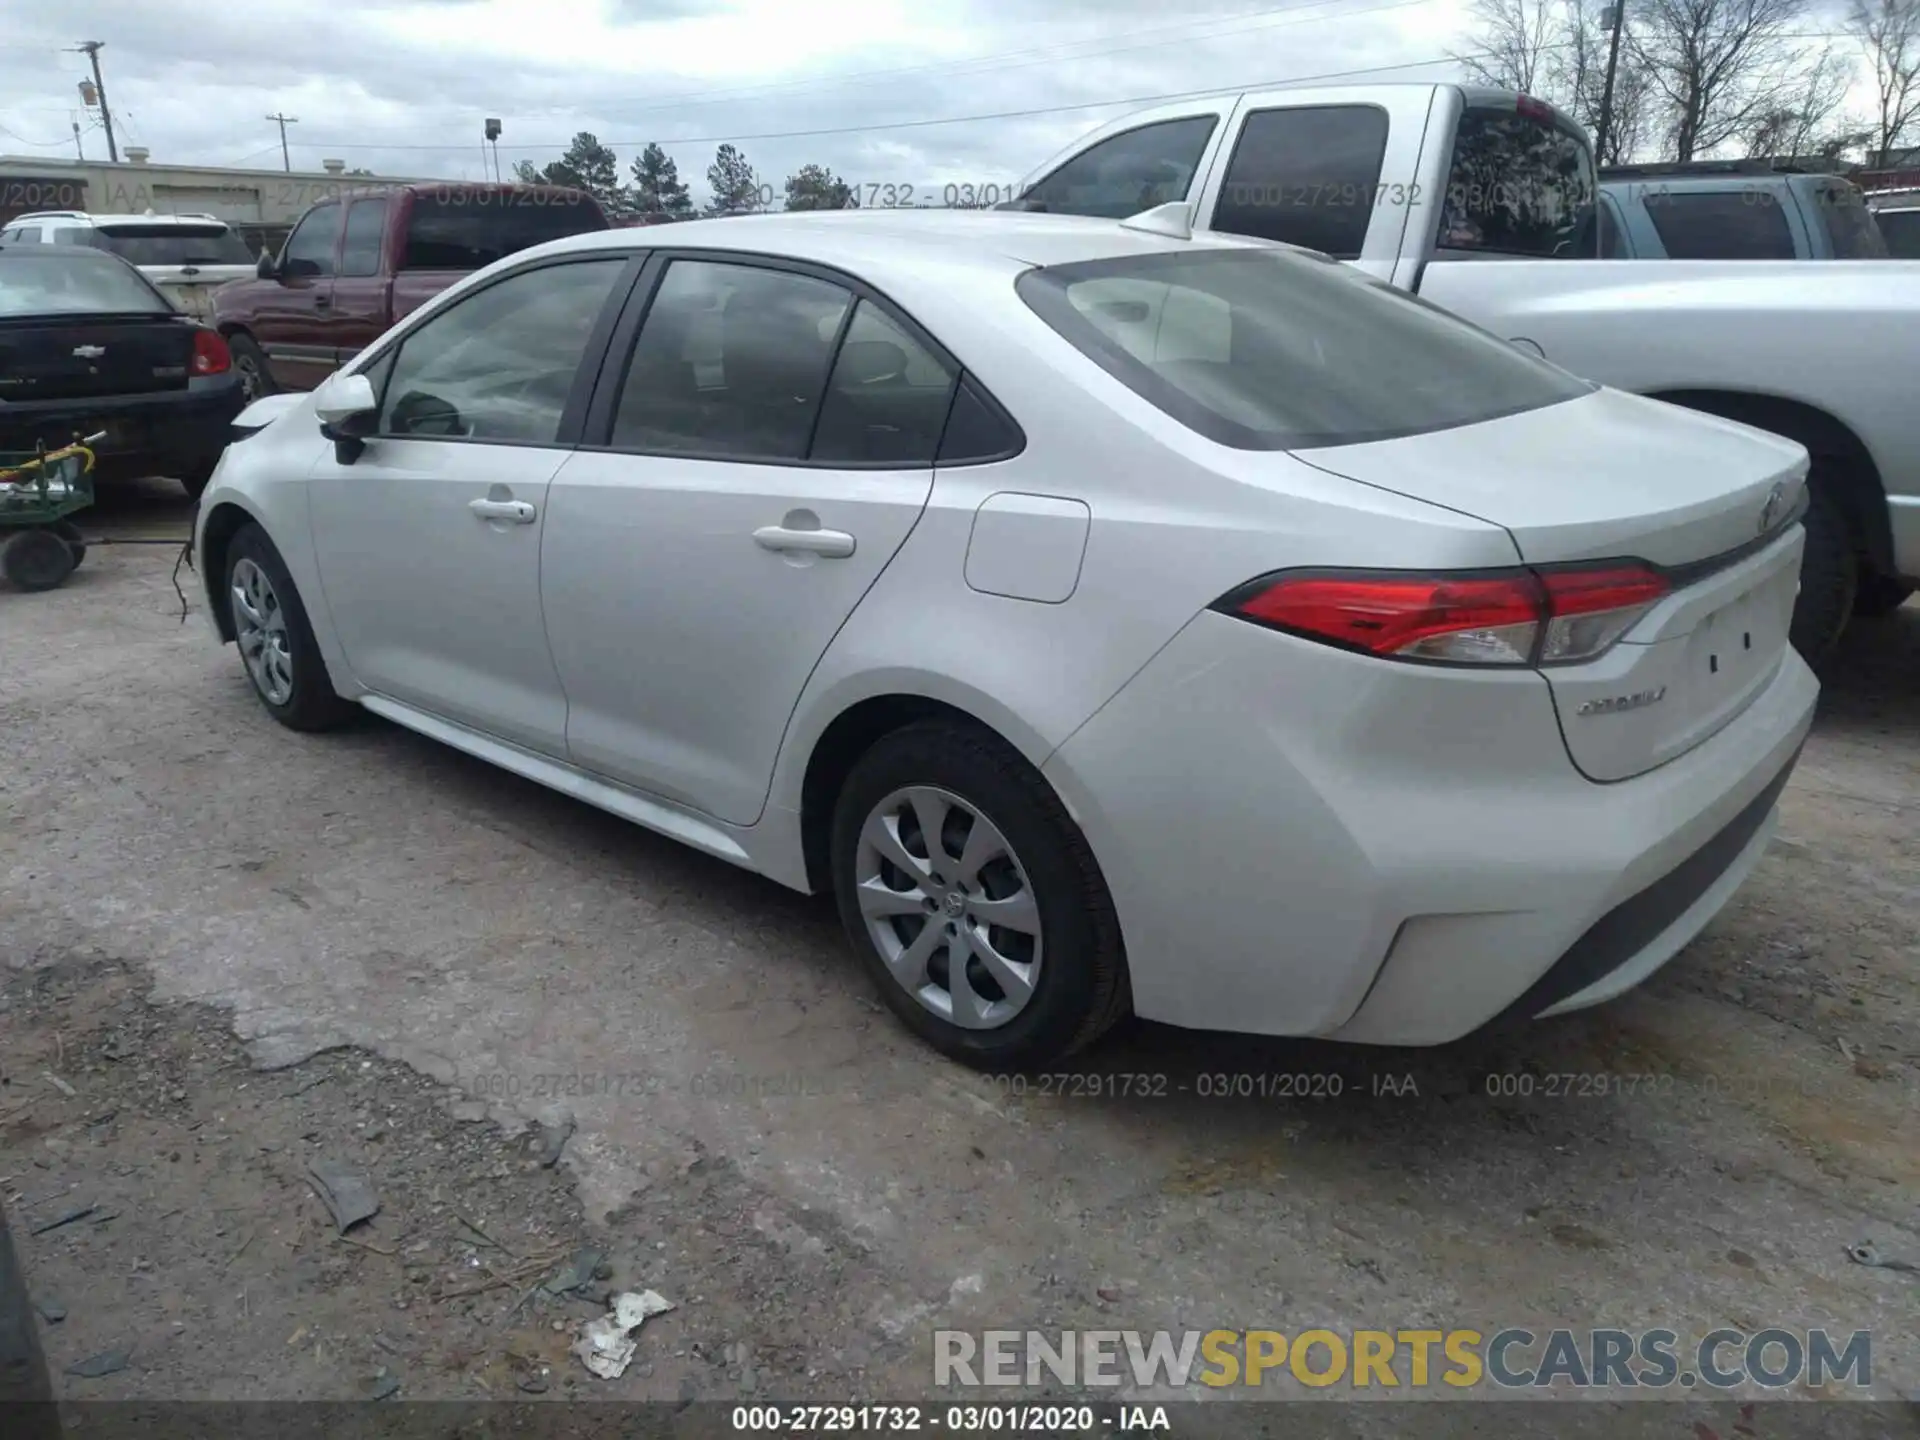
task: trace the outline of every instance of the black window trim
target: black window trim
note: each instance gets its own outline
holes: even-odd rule
[[[1274,237],[1253,235],[1245,231],[1224,229],[1217,224],[1222,202],[1232,181],[1233,168],[1241,147],[1247,143],[1250,122],[1257,116],[1281,112],[1300,113],[1311,111],[1370,110],[1379,115],[1384,122],[1379,151],[1374,163],[1373,187],[1377,198],[1387,150],[1392,141],[1393,113],[1378,101],[1331,101],[1305,105],[1271,104],[1249,110],[1237,117],[1233,145],[1220,172],[1221,178],[1213,200],[1214,227],[1226,234],[1292,245],[1296,249],[1312,249],[1295,241],[1278,240]],[[1373,218],[1382,207],[1373,203],[1367,207],[1368,220],[1362,234],[1360,248],[1350,255],[1324,251],[1336,260],[1351,261],[1364,258],[1366,242],[1372,232]]]
[[[755,251],[664,246],[652,252],[638,283],[631,290],[597,368],[577,450],[673,460],[847,471],[888,471],[912,473],[999,462],[1020,454],[1026,446],[1024,431],[1003,405],[953,353],[885,293],[863,279],[826,264]],[[637,340],[669,265],[675,260],[744,266],[796,274],[839,286],[853,295],[830,351],[826,383],[830,385],[839,350],[860,300],[872,304],[952,373],[941,431],[942,438],[962,385],[971,379],[973,394],[1000,418],[1017,442],[1000,453],[957,461],[844,460],[747,456],[724,452],[650,449],[612,443],[613,424]],[[824,387],[808,438],[809,452],[825,405]]]
[[[1099,137],[1083,145],[1039,179],[1022,187],[1015,199],[1016,205],[1026,201],[1044,185],[1067,168],[1083,159],[1097,149],[1118,140],[1167,125],[1206,119],[1208,127],[1203,136],[1183,200],[1193,196],[1196,185],[1204,186],[1206,173],[1203,164],[1224,117],[1219,109],[1201,109],[1189,114],[1157,117]],[[1082,212],[1048,212],[1043,205],[1038,213],[1078,214]]]
[[[646,250],[595,249],[533,259],[510,267],[448,303],[356,355],[349,373],[363,374],[382,363],[391,354],[394,358],[410,338],[476,297],[509,280],[535,271],[577,264],[624,260],[624,267],[614,279],[578,363],[553,441],[536,441],[499,437],[369,434],[368,441],[401,441],[568,451],[585,448],[580,441],[595,380],[606,359],[608,342],[636,283],[645,270],[650,252]],[[376,397],[376,411],[385,404],[385,387],[393,375],[390,369]]]

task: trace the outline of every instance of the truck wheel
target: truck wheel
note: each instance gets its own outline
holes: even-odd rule
[[[78,562],[67,540],[50,528],[35,527],[16,530],[0,546],[0,574],[21,591],[44,591],[58,586],[70,575]]]
[[[247,403],[278,392],[265,354],[252,337],[244,333],[235,333],[227,338],[233,365],[240,379],[244,397]]]
[[[1832,650],[1852,613],[1860,579],[1858,544],[1842,510],[1818,482],[1817,470],[1805,521],[1806,537],[1799,592],[1791,621],[1790,638],[1793,645],[1810,664],[1816,664]]]
[[[1862,575],[1857,591],[1853,611],[1854,616],[1874,618],[1888,615],[1899,609],[1914,593],[1915,588],[1912,584],[1877,574]]]

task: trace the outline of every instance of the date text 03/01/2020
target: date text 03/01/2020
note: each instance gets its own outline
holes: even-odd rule
[[[1164,1405],[1130,1405],[1053,1404],[963,1404],[943,1406],[918,1404],[792,1404],[744,1405],[732,1407],[729,1429],[741,1433],[778,1433],[941,1432],[957,1434],[1044,1434],[1149,1431],[1166,1432],[1172,1428]]]

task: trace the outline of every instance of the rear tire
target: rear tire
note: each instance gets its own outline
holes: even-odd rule
[[[244,398],[247,403],[278,392],[278,386],[274,383],[265,353],[251,336],[243,332],[237,332],[226,337],[235,370],[240,376]]]
[[[227,550],[224,597],[247,676],[263,706],[280,723],[301,732],[334,729],[350,720],[358,708],[335,693],[296,588],[273,544],[257,524],[248,523],[233,535]]]
[[[1878,574],[1865,574],[1860,578],[1853,609],[1853,615],[1868,618],[1884,617],[1898,610],[1915,593],[1915,585]]]
[[[68,541],[51,527],[36,526],[12,531],[0,545],[0,575],[19,590],[33,592],[49,590],[58,586],[71,574],[78,562]]]
[[[843,925],[889,1006],[905,1025],[945,1055],[979,1069],[1017,1070],[1050,1063],[1093,1042],[1127,1012],[1131,1000],[1120,930],[1104,881],[1084,837],[1047,781],[1020,755],[988,732],[954,721],[926,721],[884,736],[855,764],[836,802],[831,841],[834,887]],[[940,831],[937,857],[918,818],[924,813]],[[913,870],[883,857],[890,851]]]
[[[1793,647],[1812,665],[1822,661],[1833,648],[1853,612],[1860,579],[1860,562],[1857,540],[1840,507],[1819,484],[1816,473],[1805,523],[1806,537],[1799,592],[1789,629]]]

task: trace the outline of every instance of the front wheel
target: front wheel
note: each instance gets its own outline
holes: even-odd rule
[[[265,709],[284,725],[299,731],[334,729],[352,716],[355,707],[335,693],[297,591],[277,551],[258,524],[247,524],[234,535],[227,550],[225,594],[235,637],[249,680]]]
[[[1126,1012],[1129,994],[1119,927],[1107,889],[1084,837],[1044,777],[999,739],[958,722],[924,722],[883,737],[856,763],[837,800],[830,843],[836,898],[848,934],[893,1012],[914,1032],[952,1058],[982,1069],[1021,1069],[1052,1062],[1092,1042]]]
[[[1790,638],[1794,647],[1810,664],[1818,664],[1832,649],[1853,612],[1860,576],[1858,547],[1852,529],[1837,503],[1815,483],[1805,521],[1806,534],[1799,593],[1791,619]]]

